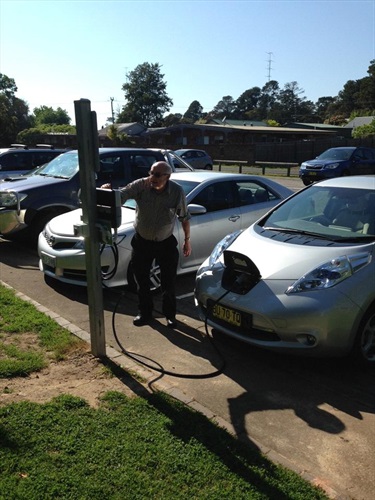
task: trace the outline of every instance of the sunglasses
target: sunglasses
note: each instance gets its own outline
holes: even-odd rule
[[[150,170],[148,173],[149,175],[157,178],[161,178],[161,177],[169,175],[170,174],[164,173],[154,172]]]

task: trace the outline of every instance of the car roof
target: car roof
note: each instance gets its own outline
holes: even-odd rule
[[[200,149],[193,148],[190,148],[186,149],[178,149],[174,151],[177,152],[177,151],[180,152],[195,151],[200,151],[205,153],[205,151]]]
[[[173,172],[171,175],[172,180],[186,180],[200,183],[207,180],[229,180],[234,179],[251,181],[255,178],[259,179],[259,176],[253,176],[246,174],[240,174],[220,172],[214,172],[210,170],[194,170],[196,171]]]
[[[311,187],[314,187],[315,185],[331,187],[363,189],[367,189],[371,188],[375,190],[375,175],[360,175],[358,176],[346,176],[323,180],[313,184]]]
[[[152,151],[153,150],[151,149],[146,148],[128,147],[100,147],[102,148],[98,148],[99,154],[102,153],[110,152],[125,151],[141,151],[143,152],[148,151]],[[76,153],[79,151],[76,149],[74,150],[66,151],[72,153]],[[155,149],[153,151],[161,151],[163,150],[159,150]]]

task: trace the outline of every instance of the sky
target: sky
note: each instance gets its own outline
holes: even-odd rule
[[[111,115],[111,99],[114,112],[120,111],[126,100],[121,87],[126,81],[126,75],[145,62],[160,65],[168,96],[174,101],[169,113],[184,114],[193,101],[199,101],[205,113],[211,111],[224,96],[230,96],[235,100],[245,91],[256,86],[261,88],[270,80],[276,80],[281,88],[293,81],[304,91],[300,96],[315,103],[320,97],[337,96],[347,81],[366,77],[370,62],[375,59],[375,0],[261,0],[136,0],[0,0],[0,73],[14,79],[18,90],[15,96],[27,102],[31,114],[35,107],[46,106],[65,109],[75,125],[74,101],[88,99],[97,116],[98,129],[104,126]]]

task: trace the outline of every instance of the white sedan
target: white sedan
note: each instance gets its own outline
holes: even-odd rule
[[[216,243],[227,234],[247,227],[281,201],[292,194],[291,190],[267,178],[242,174],[217,173],[204,171],[172,173],[171,178],[183,187],[191,215],[191,234],[192,254],[187,258],[181,254],[178,266],[178,274],[194,272],[212,251]],[[56,217],[49,222],[39,236],[38,249],[40,260],[40,269],[48,276],[69,284],[86,285],[85,238],[74,235],[74,226],[80,225],[82,212],[78,209]],[[122,208],[122,223],[114,237],[113,245],[105,245],[100,249],[102,274],[105,286],[112,287],[135,284],[131,269],[131,240],[134,234],[134,200],[129,200]],[[174,233],[179,243],[178,248],[182,251],[184,236],[181,225],[177,221]],[[156,262],[150,277],[152,288],[159,288],[159,271]]]

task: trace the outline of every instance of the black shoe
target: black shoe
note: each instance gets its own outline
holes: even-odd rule
[[[143,326],[149,323],[151,319],[151,317],[150,316],[146,316],[139,314],[133,320],[133,325],[136,326]]]
[[[177,324],[177,322],[175,318],[167,318],[167,327],[172,328],[172,329],[176,328]]]

